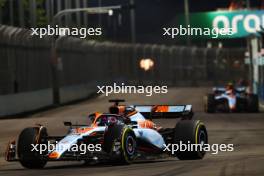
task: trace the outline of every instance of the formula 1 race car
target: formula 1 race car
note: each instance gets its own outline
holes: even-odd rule
[[[258,112],[259,110],[259,106],[258,95],[251,93],[250,94],[246,87],[235,87],[231,84],[228,84],[225,88],[223,87],[217,87],[213,88],[213,93],[206,96],[205,95],[204,102],[205,112],[212,113],[219,111],[222,112]]]
[[[90,162],[94,160],[100,161],[105,160],[116,163],[128,164],[143,155],[157,155],[166,153],[179,158],[180,160],[193,159],[202,159],[206,153],[202,148],[195,151],[176,151],[174,154],[164,150],[167,144],[177,144],[181,143],[188,144],[208,144],[208,138],[205,125],[200,120],[192,120],[193,113],[191,105],[132,105],[134,106],[118,105],[124,100],[110,100],[115,103],[109,109],[109,113],[94,113],[90,115],[91,125],[74,125],[70,122],[64,122],[64,125],[69,127],[68,133],[64,136],[49,136],[46,127],[41,125],[34,127],[26,128],[19,134],[17,145],[15,141],[9,143],[7,149],[5,157],[7,161],[18,161],[26,168],[43,168],[48,161],[56,161],[69,160]],[[162,128],[155,125],[151,119],[156,117],[161,118],[169,117],[174,118],[180,118],[176,124],[175,128]],[[72,151],[73,145],[80,146],[85,144],[87,146],[94,144],[95,148],[89,148],[94,150],[86,152],[76,151]],[[36,150],[31,149],[44,144],[57,144],[52,150],[46,150],[41,153]]]

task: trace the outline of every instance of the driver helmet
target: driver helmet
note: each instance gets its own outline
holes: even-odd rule
[[[226,90],[228,91],[229,90],[234,90],[234,86],[233,83],[229,82],[226,86]]]
[[[124,114],[125,116],[135,111],[135,108],[132,106],[127,106],[125,109]]]

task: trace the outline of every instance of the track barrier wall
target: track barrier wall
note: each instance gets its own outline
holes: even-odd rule
[[[86,97],[97,90],[97,85],[107,85],[116,82],[123,82],[127,84],[150,85],[189,86],[206,84],[209,82],[216,84],[245,77],[247,74],[247,65],[244,64],[244,57],[245,49],[241,48],[228,49],[222,48],[204,48],[177,46],[170,46],[150,44],[135,44],[104,42],[99,42],[69,37],[61,37],[56,40],[59,74],[59,81],[61,102],[65,103]],[[32,110],[52,105],[52,88],[51,59],[51,37],[45,37],[41,39],[36,36],[31,36],[31,31],[24,29],[0,25],[0,116],[10,115]],[[141,59],[150,58],[154,63],[154,67],[148,71],[144,71],[139,65]]]

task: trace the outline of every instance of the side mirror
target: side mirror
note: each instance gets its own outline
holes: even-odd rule
[[[64,122],[64,126],[68,126],[71,127],[72,125],[72,123],[70,122]]]
[[[135,121],[130,121],[130,123],[132,126],[132,128],[138,128],[137,124],[138,125],[139,124]]]
[[[91,113],[88,117],[92,123],[93,122],[94,122],[96,116],[94,112],[92,115]]]
[[[137,125],[138,124],[137,121],[131,121],[132,126],[133,125]]]

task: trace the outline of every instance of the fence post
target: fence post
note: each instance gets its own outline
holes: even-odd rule
[[[24,14],[24,8],[23,1],[19,0],[18,2],[19,14],[19,26],[21,27],[25,27]]]
[[[66,26],[69,26],[72,20],[72,15],[71,14],[67,14],[65,15],[66,21]],[[65,9],[70,9],[72,5],[71,2],[71,0],[66,0],[65,4],[66,4],[65,8],[66,7]]]
[[[30,12],[30,21],[31,27],[36,27],[37,16],[36,9],[37,8],[36,4],[36,0],[30,0],[30,8],[29,6]]]
[[[0,24],[2,24],[2,7],[0,5]]]
[[[84,27],[87,27],[88,25],[88,14],[87,13],[83,13],[84,17],[83,16],[84,20]],[[88,0],[83,0],[83,6],[84,8],[88,8]]]
[[[81,22],[81,12],[77,12],[76,14],[77,20],[77,25],[78,27],[82,25]],[[75,0],[75,7],[77,8],[81,8],[81,5],[80,0]]]
[[[14,1],[13,0],[9,0],[9,16],[10,20],[9,18],[10,22],[10,25],[13,26],[14,24]]]
[[[58,64],[58,59],[56,51],[56,39],[54,38],[52,38],[51,51],[51,67],[52,81],[53,103],[55,106],[60,104],[60,85],[59,81]]]

